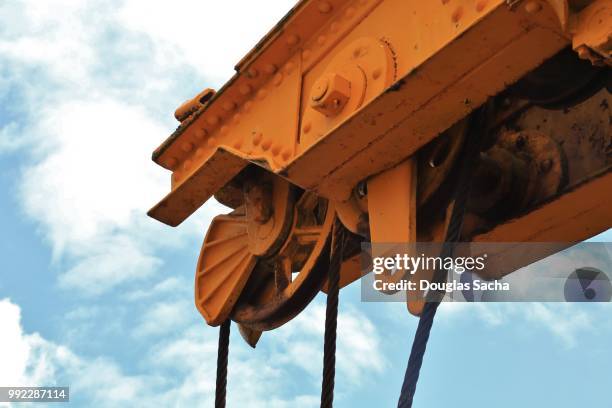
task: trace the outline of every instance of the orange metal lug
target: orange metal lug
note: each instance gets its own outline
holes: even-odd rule
[[[415,243],[417,234],[416,225],[416,174],[417,170],[416,159],[411,158],[395,167],[373,177],[367,182],[368,190],[368,205],[370,232],[372,247],[372,257],[389,256],[385,252],[385,247],[376,244],[390,244]],[[405,278],[405,274],[399,271],[394,273],[382,272],[375,279],[385,283],[398,282]],[[394,293],[391,291],[383,291],[387,293]]]
[[[201,92],[193,98],[186,101],[178,107],[175,111],[174,116],[179,122],[183,121],[202,107],[214,96],[215,90],[210,88],[206,88]]]
[[[416,159],[411,158],[400,164],[375,176],[368,180],[367,185],[368,205],[370,228],[371,243],[411,243],[416,241],[416,175],[417,170]]]

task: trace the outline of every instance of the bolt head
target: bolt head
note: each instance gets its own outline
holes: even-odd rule
[[[317,102],[315,101],[320,101],[325,95],[327,92],[329,88],[329,80],[327,77],[323,77],[316,82],[312,90],[311,97],[312,101]]]
[[[527,2],[525,6],[525,11],[528,13],[532,14],[540,11],[542,7],[542,6],[538,1],[534,0]]]
[[[319,79],[315,84],[311,92],[311,107],[324,115],[329,117],[337,115],[344,107],[350,98],[350,91],[351,85],[349,80],[338,74],[334,73],[328,73]]]

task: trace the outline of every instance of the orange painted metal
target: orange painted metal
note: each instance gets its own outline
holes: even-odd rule
[[[596,1],[585,8],[580,14],[576,16],[572,26],[573,35],[572,42],[573,49],[577,52],[580,57],[588,60],[595,65],[605,65],[612,66],[612,0]]]
[[[474,243],[489,243],[493,242],[516,243],[532,242],[537,243],[549,243],[550,250],[547,250],[547,245],[535,245],[531,247],[517,245],[516,250],[507,244],[500,246],[501,253],[489,251],[487,274],[484,278],[497,279],[522,267],[605,231],[612,226],[612,211],[609,200],[612,189],[612,170],[608,170],[585,181],[556,199],[543,204],[538,208],[522,216],[499,225],[492,230],[474,237]]]
[[[204,241],[196,269],[195,294],[196,306],[209,325],[219,325],[227,318],[244,287],[256,262],[256,258],[248,249],[248,230],[243,208],[231,214],[218,216],[212,221]]]
[[[416,191],[417,173],[416,160],[409,159],[395,167],[375,176],[368,180],[368,211],[370,223],[370,238],[372,243],[384,243],[415,242],[417,233],[416,222]]]
[[[181,122],[179,128],[152,154],[155,162],[172,171],[170,193],[148,212],[150,216],[175,227],[220,190],[257,167],[288,188],[267,198],[263,189],[255,196],[238,196],[235,212],[215,218],[203,244],[196,275],[196,305],[209,324],[217,325],[229,317],[244,324],[245,337],[256,343],[261,331],[277,327],[298,313],[322,286],[321,258],[329,255],[329,231],[336,212],[348,229],[375,243],[416,242],[419,192],[432,196],[447,177],[461,149],[465,126],[461,121],[493,95],[497,95],[568,45],[595,65],[610,65],[612,18],[612,0],[593,0],[585,8],[571,7],[567,0],[442,0],[420,1],[392,0],[303,0],[236,65],[236,74],[217,92],[207,89],[178,108],[174,115]],[[582,240],[612,225],[610,210],[601,202],[611,190],[609,170],[532,211],[473,238],[478,241]],[[461,134],[451,151],[452,160],[425,178],[429,186],[417,186],[418,153],[441,141],[450,128]],[[360,277],[359,259],[354,255],[342,263],[341,287]],[[440,239],[446,222],[443,215],[429,222],[422,232],[430,241]],[[253,274],[262,291],[248,299],[244,293]],[[275,212],[271,219],[260,206],[271,203]],[[409,303],[410,312],[418,315],[423,303]],[[547,198],[556,193],[562,182],[557,183]]]
[[[579,15],[568,13],[566,1],[516,2],[472,0],[409,2],[402,0],[375,0],[339,1],[302,1],[237,66],[238,72],[213,98],[184,121],[176,132],[154,152],[154,161],[172,171],[172,192],[150,211],[151,216],[172,225],[177,225],[239,172],[238,162],[253,163],[286,178],[293,183],[336,201],[345,200],[358,182],[400,162],[483,102],[488,96],[499,92],[570,42],[572,34],[564,28]],[[329,118],[310,105],[315,84],[323,77],[338,74],[351,82],[351,94],[340,112]],[[227,171],[220,172],[208,162],[219,162],[220,157],[232,162]]]

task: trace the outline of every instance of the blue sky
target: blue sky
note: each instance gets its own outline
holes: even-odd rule
[[[178,104],[207,86],[218,87],[231,75],[234,63],[292,6],[292,1],[247,2],[143,1],[12,0],[0,3],[0,313],[0,385],[71,385],[72,406],[213,406],[217,330],[206,327],[192,303],[193,274],[201,240],[211,217],[224,209],[211,201],[180,227],[173,230],[146,217],[145,213],[169,188],[169,175],[150,161],[150,153],[176,126],[172,113]],[[554,407],[607,406],[609,399],[612,323],[610,305],[543,304],[443,305],[435,324],[415,401],[418,407],[480,407],[549,406]],[[256,351],[246,346],[234,329],[231,341],[228,393],[230,407],[317,407],[320,383],[325,298],[320,294],[301,316],[278,330],[264,334]],[[341,292],[338,342],[337,407],[394,406],[416,324],[401,304],[361,303],[358,283]],[[612,241],[610,231],[600,239]]]

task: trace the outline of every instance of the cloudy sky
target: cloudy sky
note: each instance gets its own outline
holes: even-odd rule
[[[193,272],[203,235],[211,217],[224,209],[211,201],[176,230],[146,218],[145,211],[169,190],[169,174],[150,161],[150,152],[177,126],[172,114],[177,105],[205,87],[219,87],[232,73],[233,64],[292,6],[292,1],[163,1],[0,0],[0,305],[0,386],[70,385],[72,406],[120,407],[157,406],[213,406],[217,330],[206,327],[192,303]],[[612,323],[610,305],[525,304],[487,305],[443,306],[434,329],[415,402],[417,406],[501,407],[530,406],[600,406],[609,399]],[[320,295],[298,318],[278,330],[264,334],[256,351],[248,348],[234,330],[231,341],[228,393],[230,407],[311,407],[318,406],[325,298]],[[337,407],[393,406],[396,402],[416,322],[401,304],[363,304],[357,283],[341,292],[338,344]]]

